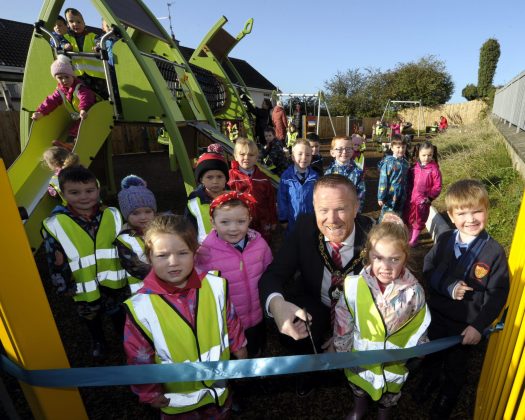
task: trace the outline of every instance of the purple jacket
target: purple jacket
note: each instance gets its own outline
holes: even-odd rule
[[[255,326],[262,321],[263,314],[259,299],[258,283],[260,278],[272,260],[271,250],[265,241],[257,231],[249,229],[248,236],[249,240],[242,253],[231,244],[219,238],[214,228],[207,236],[198,250],[195,259],[195,267],[200,273],[215,270],[220,271],[220,276],[228,279],[230,298],[245,329]]]
[[[431,201],[438,197],[441,191],[442,183],[441,173],[438,165],[435,161],[431,161],[427,165],[423,166],[417,161],[409,170],[408,183],[410,192],[410,204],[421,204],[421,202],[427,198]]]

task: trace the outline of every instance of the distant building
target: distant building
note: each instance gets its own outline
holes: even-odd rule
[[[26,59],[33,31],[33,25],[0,18],[0,110],[20,110],[21,89]],[[277,88],[246,61],[230,57],[230,60],[243,79],[256,105],[260,106],[264,98],[270,98],[272,91]],[[187,61],[195,50],[188,47],[178,46]],[[87,27],[92,31],[101,31],[97,28]]]

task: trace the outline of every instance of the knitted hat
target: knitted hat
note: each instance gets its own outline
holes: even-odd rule
[[[202,177],[207,171],[212,170],[218,170],[224,173],[227,182],[229,178],[228,174],[229,170],[228,166],[223,156],[219,154],[207,152],[201,155],[198,160],[195,169],[195,176],[196,180],[200,183]]]
[[[120,209],[123,216],[127,221],[129,215],[138,208],[145,207],[153,209],[156,213],[157,209],[156,200],[152,191],[148,189],[145,181],[141,178],[135,175],[129,175],[121,180],[121,190],[118,194],[118,200]]]
[[[222,146],[218,143],[211,143],[207,148],[207,152],[215,153],[219,154],[223,154],[224,152],[224,150]]]
[[[57,59],[52,63],[51,68],[51,73],[54,78],[58,74],[66,74],[74,77],[74,70],[72,66],[71,62],[67,56],[62,54],[58,55]]]

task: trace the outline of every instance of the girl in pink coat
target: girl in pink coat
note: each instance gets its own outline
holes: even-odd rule
[[[247,345],[249,358],[259,356],[265,344],[266,336],[262,309],[259,299],[258,285],[260,277],[272,260],[271,250],[266,242],[257,231],[248,228],[256,201],[250,194],[240,193],[233,191],[221,195],[214,199],[210,205],[210,213],[213,229],[204,240],[196,254],[196,267],[199,272],[204,272],[218,270],[221,276],[228,280],[230,298],[243,325],[248,343]]]
[[[416,247],[420,232],[424,227],[429,215],[430,203],[440,194],[442,186],[442,178],[437,159],[437,149],[430,141],[426,141],[415,146],[414,156],[417,156],[417,160],[410,169],[408,177],[409,199],[405,207],[404,218],[407,225],[411,231],[411,235],[409,243],[410,247]]]

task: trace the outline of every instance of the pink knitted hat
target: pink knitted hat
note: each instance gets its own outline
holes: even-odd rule
[[[57,59],[52,63],[51,68],[51,73],[54,78],[58,74],[66,74],[74,77],[74,70],[72,66],[71,62],[67,56],[62,54],[58,55]]]

